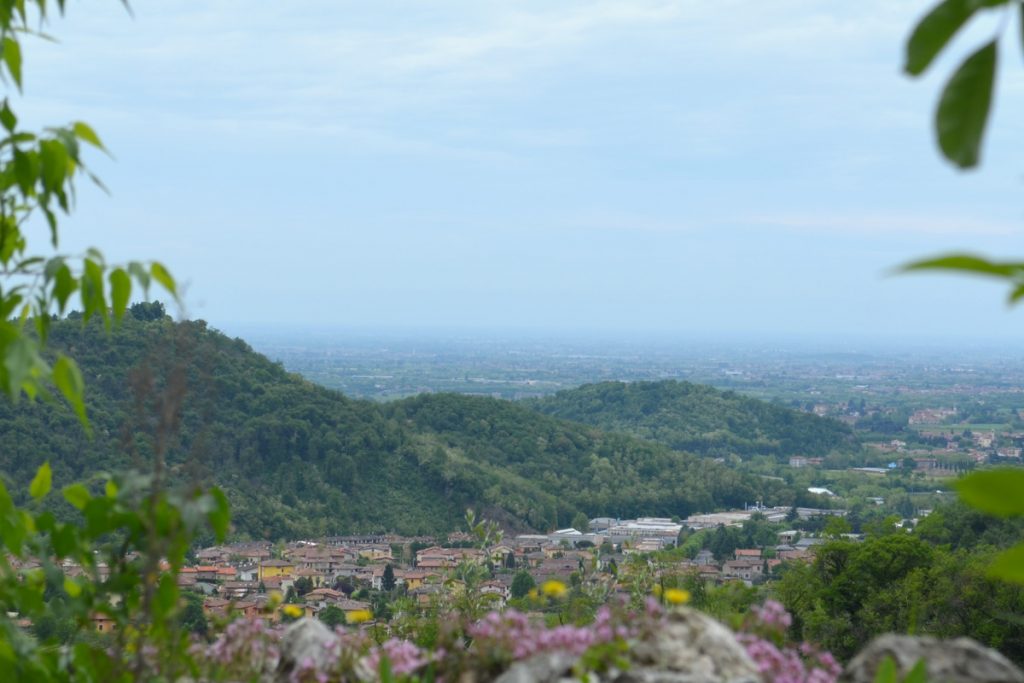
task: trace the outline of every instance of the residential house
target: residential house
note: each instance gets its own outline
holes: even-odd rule
[[[389,562],[393,560],[392,550],[389,545],[372,545],[359,548],[359,555],[371,562]]]
[[[204,614],[207,618],[216,617],[222,617],[226,616],[230,607],[231,601],[225,598],[213,597],[208,597],[203,600],[202,610]]]
[[[292,572],[292,577],[297,580],[301,578],[307,578],[315,588],[325,584],[325,577],[321,571],[308,567],[301,567]]]
[[[266,582],[267,579],[278,577],[291,577],[295,569],[295,565],[291,562],[286,560],[270,559],[260,563],[258,575],[259,580]]]
[[[750,582],[763,576],[763,563],[759,560],[731,560],[724,563],[722,569],[722,578],[726,579],[735,578]]]
[[[318,588],[309,592],[304,596],[307,603],[311,603],[317,605],[321,608],[329,604],[334,604],[346,599],[345,593],[328,588]]]
[[[220,593],[221,597],[232,599],[240,599],[244,598],[250,594],[256,592],[257,587],[254,583],[245,581],[224,581],[220,586]]]
[[[431,569],[452,568],[458,566],[463,560],[482,564],[485,558],[481,550],[473,548],[443,548],[436,546],[416,552],[416,568]]]
[[[787,531],[782,531],[777,534],[780,543],[787,544],[793,543],[801,533],[800,531],[796,530],[785,530]]]
[[[202,549],[196,552],[196,560],[201,563],[208,565],[225,564],[229,561],[230,553],[224,546],[215,546]]]
[[[90,615],[90,620],[95,631],[102,633],[109,633],[116,630],[117,624],[116,620],[109,615],[97,612],[95,612]]]
[[[480,584],[479,591],[482,595],[495,596],[490,600],[493,600],[492,606],[496,608],[503,608],[510,597],[511,597],[510,588],[499,581],[491,580]]]
[[[422,587],[431,577],[440,578],[440,574],[430,572],[415,570],[409,570],[401,573],[403,573],[403,580],[407,590],[410,592]]]
[[[218,577],[218,567],[210,565],[202,565],[195,567],[195,576],[198,581],[207,581],[209,582],[216,581]]]

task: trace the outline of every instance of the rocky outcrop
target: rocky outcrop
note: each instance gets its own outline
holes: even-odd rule
[[[1024,683],[1024,673],[999,653],[969,638],[959,638],[952,640],[943,640],[926,636],[909,636],[890,634],[876,638],[849,662],[840,679],[841,683],[874,683],[877,670],[886,657],[891,657],[896,665],[898,678],[902,680],[918,661],[923,659],[926,664],[927,680],[932,683]]]
[[[688,608],[677,608],[671,612],[662,628],[642,634],[631,643],[627,654],[628,668],[610,670],[598,675],[591,674],[591,680],[599,680],[605,683],[763,683],[757,667],[737,640],[733,632],[707,615]],[[496,679],[496,683],[555,683],[573,680],[573,668],[578,660],[563,653],[546,653],[515,664]]]
[[[620,683],[761,683],[761,677],[757,667],[737,640],[733,632],[712,618],[694,609],[678,608],[670,613],[664,627],[652,633],[645,634],[631,646],[629,656],[632,666],[614,679]]]
[[[280,645],[280,658],[278,668],[279,679],[286,680],[289,675],[298,670],[311,667],[320,671],[328,670],[338,655],[339,637],[322,622],[316,619],[302,618],[289,625],[283,634]]]

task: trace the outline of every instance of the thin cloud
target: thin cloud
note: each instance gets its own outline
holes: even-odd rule
[[[745,224],[811,232],[819,234],[838,233],[873,235],[891,235],[906,234],[951,237],[1006,237],[1024,234],[1024,218],[1018,223],[958,216],[913,214],[853,213],[849,214],[795,214],[761,215],[743,219]]]

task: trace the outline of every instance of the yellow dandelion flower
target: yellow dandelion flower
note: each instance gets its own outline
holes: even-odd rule
[[[272,609],[280,605],[283,601],[283,594],[278,590],[272,590],[267,594],[269,595],[268,606]]]
[[[304,615],[304,611],[301,606],[294,604],[287,604],[282,607],[282,611],[288,616],[292,618],[298,618]]]
[[[554,598],[560,598],[565,594],[567,590],[566,586],[562,582],[555,580],[548,580],[541,585],[541,592],[545,595]]]
[[[363,609],[361,610],[356,610],[346,613],[346,621],[350,624],[359,624],[371,620],[373,617],[372,613],[368,610]]]
[[[534,600],[538,598],[539,596],[538,590],[536,588],[532,588],[528,591],[527,595],[529,599]]]
[[[662,595],[663,589],[661,585],[656,583],[653,587],[652,592],[656,597],[660,597]]]
[[[664,597],[667,603],[675,605],[681,605],[690,601],[691,595],[689,591],[682,589],[671,588],[664,592]]]

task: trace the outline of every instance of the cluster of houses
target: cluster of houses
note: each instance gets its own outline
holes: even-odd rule
[[[196,564],[183,569],[178,578],[179,587],[203,594],[203,610],[211,618],[233,611],[245,614],[265,614],[272,594],[292,596],[305,615],[315,616],[332,605],[348,616],[371,609],[366,601],[352,598],[362,590],[380,590],[396,587],[423,606],[466,589],[453,570],[463,565],[490,565],[492,578],[474,585],[474,591],[489,595],[495,606],[502,607],[511,597],[511,587],[516,571],[526,569],[537,584],[553,579],[569,582],[575,573],[578,577],[615,574],[628,563],[629,555],[644,554],[674,545],[683,526],[666,518],[594,519],[589,530],[563,529],[547,534],[519,534],[485,550],[469,546],[466,536],[454,533],[447,544],[416,548],[425,544],[412,539],[390,536],[339,544],[338,539],[296,542],[275,550],[267,542],[215,546],[196,552]],[[693,559],[658,567],[658,571],[692,572],[710,582],[739,580],[749,584],[761,581],[778,565],[787,560],[811,562],[818,539],[796,537],[797,532],[782,532],[777,547],[737,549],[734,557],[719,562],[705,549]]]
[[[199,550],[177,577],[179,588],[201,594],[204,616],[213,619],[235,613],[279,619],[283,608],[293,616],[298,609],[311,618],[333,606],[347,619],[366,614],[372,609],[368,591],[397,588],[423,606],[467,590],[458,568],[475,565],[490,567],[482,576],[492,578],[473,582],[473,591],[488,595],[492,605],[502,607],[511,597],[511,587],[517,572],[525,569],[539,586],[552,578],[567,583],[575,581],[603,581],[616,590],[628,591],[624,578],[632,555],[640,556],[675,545],[683,524],[666,518],[642,518],[629,520],[602,518],[591,520],[589,530],[564,529],[545,534],[521,534],[485,549],[473,547],[468,536],[458,533],[449,536],[445,545],[427,545],[427,539],[392,536],[333,537],[275,547],[265,542],[219,545]],[[694,558],[656,565],[655,572],[692,573],[709,582],[741,581],[750,584],[762,581],[783,561],[813,561],[813,549],[820,539],[800,538],[797,531],[782,532],[775,547],[737,549],[733,557],[718,561],[705,549]],[[695,527],[710,523],[737,524],[758,508],[719,514],[732,517],[693,520]],[[114,623],[102,615],[95,615],[94,626],[100,633],[114,629]],[[68,575],[75,576],[76,567],[64,567]]]

